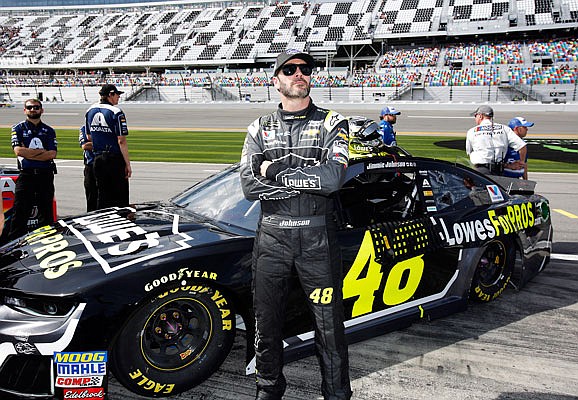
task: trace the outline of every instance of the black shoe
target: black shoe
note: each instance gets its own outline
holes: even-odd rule
[[[272,393],[264,391],[266,390],[261,389],[257,389],[257,393],[255,399],[256,400],[282,400],[282,395],[277,393]]]

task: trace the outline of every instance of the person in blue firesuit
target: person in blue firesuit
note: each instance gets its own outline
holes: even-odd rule
[[[393,107],[386,106],[381,110],[380,117],[380,121],[379,125],[381,129],[382,133],[382,137],[384,144],[391,146],[397,146],[396,133],[393,127],[397,121],[397,116],[402,113]]]
[[[11,141],[14,152],[18,159],[19,176],[16,182],[12,221],[10,226],[9,239],[15,239],[27,233],[29,218],[35,204],[39,210],[38,226],[50,225],[54,222],[53,200],[54,196],[54,174],[56,170],[54,160],[57,154],[57,143],[55,130],[40,120],[44,110],[41,102],[37,99],[27,99],[24,104],[25,120],[13,126],[11,133]]]
[[[257,400],[280,400],[285,392],[286,382],[283,372],[283,320],[291,282],[298,277],[313,315],[315,330],[315,347],[321,369],[323,398],[327,400],[346,400],[351,398],[347,344],[345,340],[341,258],[337,241],[333,193],[339,190],[343,183],[348,162],[348,121],[338,113],[317,107],[310,98],[311,76],[314,65],[313,57],[297,50],[286,50],[277,57],[272,80],[282,100],[277,111],[257,119],[249,126],[241,158],[241,182],[245,197],[250,201],[260,200],[261,212],[253,253],[253,293],[255,317],[255,337]]]
[[[527,150],[524,159],[521,159],[520,152],[515,150],[511,147],[509,147],[504,160],[504,164],[503,175],[508,177],[528,179],[527,170],[528,172],[527,163]],[[508,126],[513,130],[516,135],[522,139],[525,138],[528,132],[528,128],[534,126],[534,123],[528,121],[522,117],[515,117],[509,121]]]
[[[83,151],[84,173],[84,185],[87,209],[87,212],[93,211],[97,209],[97,195],[98,195],[95,175],[93,166],[94,160],[94,154],[92,150],[92,143],[88,138],[86,134],[86,127],[82,126],[79,130],[79,144]]]
[[[88,140],[92,142],[94,157],[94,171],[98,193],[97,198],[97,209],[101,209],[115,206],[120,207],[129,206],[129,179],[132,174],[127,142],[128,130],[125,114],[117,105],[123,92],[118,90],[115,85],[105,83],[100,90],[100,102],[93,105],[87,110],[85,120],[85,127]]]

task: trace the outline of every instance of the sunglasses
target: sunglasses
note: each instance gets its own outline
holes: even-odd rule
[[[28,110],[40,110],[41,108],[41,106],[37,105],[28,105],[24,107]]]
[[[310,76],[312,73],[312,68],[310,65],[304,64],[287,64],[281,68],[281,70],[285,76],[293,76],[298,68],[304,76]]]

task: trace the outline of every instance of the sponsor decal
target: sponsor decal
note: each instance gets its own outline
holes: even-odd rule
[[[320,131],[318,128],[314,128],[310,127],[309,128],[303,131],[302,134],[305,140],[309,140],[316,139],[319,135]]]
[[[288,173],[282,177],[283,184],[288,187],[299,189],[311,189],[320,190],[321,188],[320,178],[315,175],[310,175],[298,170],[292,173]]]
[[[435,212],[437,211],[437,207],[435,206],[427,206],[426,209],[428,212]]]
[[[423,179],[422,186],[424,188],[431,188],[431,185],[427,179]]]
[[[82,261],[76,260],[77,256],[75,252],[71,250],[67,250],[69,244],[62,234],[58,233],[56,229],[49,226],[45,226],[35,230],[24,239],[32,247],[33,253],[39,262],[39,266],[45,269],[44,276],[48,279],[55,279],[67,272],[69,268],[76,268],[83,265]]]
[[[390,161],[386,162],[376,162],[368,163],[366,166],[366,170],[380,169],[389,168],[398,168],[415,167],[416,163],[415,162],[407,161]]]
[[[487,190],[490,196],[490,198],[493,204],[494,203],[499,202],[504,200],[503,196],[498,186],[496,185],[486,185]]]
[[[56,363],[57,376],[81,376],[100,375],[104,376],[107,372],[106,363]]]
[[[75,387],[101,387],[103,382],[104,376],[90,376],[68,377],[63,377],[57,376],[56,379],[55,386],[58,387],[70,388]]]
[[[63,399],[72,399],[93,400],[99,400],[105,398],[105,393],[104,388],[87,388],[83,389],[63,389]]]
[[[271,140],[275,140],[276,135],[276,131],[274,130],[263,130],[263,138],[267,141]]]
[[[163,276],[150,282],[145,285],[145,291],[148,292],[164,284],[171,282],[182,280],[181,284],[185,286],[186,282],[184,279],[201,278],[206,279],[217,280],[218,278],[217,273],[191,269],[187,268],[181,268],[176,272]]]
[[[107,351],[94,351],[92,352],[58,352],[54,354],[54,358],[57,363],[63,362],[70,363],[74,362],[78,363],[83,362],[107,362]]]
[[[165,383],[159,383],[154,381],[150,379],[139,370],[141,369],[138,369],[129,374],[129,376],[137,385],[150,392],[156,394],[169,394],[173,391],[175,384]]]
[[[207,293],[211,292],[211,299],[220,310],[221,314],[222,322],[222,330],[232,330],[232,323],[231,317],[233,316],[231,312],[230,308],[228,308],[228,302],[218,290],[215,290],[213,294],[211,291],[213,290],[205,286],[193,285],[190,286],[184,286],[177,288],[172,289],[159,295],[158,298],[163,298],[172,293],[176,293],[180,291],[189,292],[203,293]]]
[[[429,190],[424,190],[423,194],[425,194],[423,195],[429,197],[433,196],[433,191]]]
[[[521,203],[523,204],[509,206],[496,210],[490,210],[487,212],[488,218],[457,222],[447,227],[444,219],[438,219],[443,230],[439,232],[441,238],[451,246],[478,242],[509,234],[534,226],[535,222],[534,213],[534,208],[532,203]]]
[[[325,123],[324,125],[328,132],[330,132],[338,123],[344,119],[344,117],[340,114],[333,111],[329,111],[325,119]]]
[[[152,252],[146,250],[155,248],[160,245],[160,234],[156,232],[149,232],[134,223],[126,216],[137,211],[129,207],[120,208],[114,207],[105,211],[73,219],[72,222],[58,221],[62,226],[68,228],[76,237],[82,241],[86,248],[107,274],[126,267],[191,247],[187,242],[193,238],[178,231],[178,224],[179,216],[160,211],[148,211],[150,212],[174,218],[172,224],[173,229],[163,234],[181,236],[182,240],[172,240],[163,242],[162,248]],[[131,258],[123,263],[124,258],[119,256],[129,255],[137,252],[144,254],[140,257]]]
[[[36,346],[30,343],[26,342],[19,342],[14,344],[15,351],[19,354],[24,354],[28,355],[35,354],[40,354],[40,353],[36,347]]]

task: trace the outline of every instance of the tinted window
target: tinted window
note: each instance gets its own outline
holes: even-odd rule
[[[453,209],[462,209],[492,203],[487,187],[488,182],[484,182],[476,175],[469,173],[465,170],[454,169],[451,172],[447,170],[428,170],[428,180],[434,195],[435,205],[438,211],[448,208]]]

